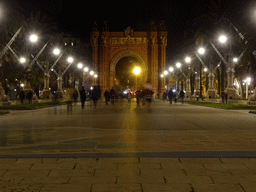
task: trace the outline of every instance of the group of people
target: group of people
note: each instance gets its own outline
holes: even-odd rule
[[[177,102],[177,100],[180,99],[182,104],[184,103],[184,100],[185,94],[183,90],[180,91],[179,96],[175,89],[171,88],[168,92],[168,95],[165,91],[163,94],[163,98],[164,102],[167,98],[167,95],[170,103],[171,104],[172,104],[173,99],[176,104]]]
[[[28,98],[28,102],[29,104],[32,103],[33,95],[33,94],[32,90],[30,90],[25,94],[24,90],[21,90],[19,96],[21,103],[22,105],[24,102],[25,97],[27,100]]]

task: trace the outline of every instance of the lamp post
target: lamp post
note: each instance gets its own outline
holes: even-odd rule
[[[246,99],[248,99],[248,86],[249,86],[251,82],[251,78],[249,77],[244,80],[244,81],[246,84]]]
[[[137,77],[140,72],[140,68],[138,67],[137,67],[133,70],[135,71],[133,71],[136,76],[136,91],[138,89],[137,84]]]
[[[186,78],[186,93],[185,97],[188,98],[192,97],[191,96],[191,85],[190,78],[190,74],[188,74]],[[185,61],[189,66],[189,70],[190,68],[191,58],[190,57],[186,57],[185,60]]]

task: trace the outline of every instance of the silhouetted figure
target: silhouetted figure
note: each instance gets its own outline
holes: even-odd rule
[[[22,90],[21,90],[19,95],[21,103],[22,105],[24,102],[25,96],[25,92]]]
[[[30,89],[27,94],[27,98],[30,105],[32,102],[33,93]]]
[[[108,104],[110,97],[110,93],[107,89],[104,93],[105,100],[106,106]]]
[[[168,96],[170,104],[172,104],[173,96],[173,92],[172,88],[171,88],[168,93]]]
[[[80,91],[80,97],[82,108],[83,110],[84,108],[85,103],[86,99],[86,93],[84,87],[82,87]]]

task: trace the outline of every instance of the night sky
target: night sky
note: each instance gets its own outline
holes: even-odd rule
[[[45,12],[57,22],[59,28],[62,32],[69,33],[84,40],[89,39],[91,30],[93,26],[93,21],[98,21],[98,26],[101,31],[104,21],[108,21],[108,24],[110,31],[122,31],[129,26],[130,26],[136,30],[145,30],[150,24],[150,20],[160,21],[165,20],[168,32],[168,39],[169,49],[172,50],[177,49],[179,44],[184,40],[184,31],[193,31],[193,19],[200,15],[209,11],[210,0],[199,0],[186,2],[186,1],[175,0],[171,1],[169,0],[147,1],[136,1],[132,0],[128,1],[85,1],[75,0],[71,1],[63,0],[19,0],[20,7],[23,7],[27,14],[32,11],[41,10],[41,12]],[[234,17],[239,15],[243,8],[249,1],[233,0],[222,0],[222,5],[230,10]]]

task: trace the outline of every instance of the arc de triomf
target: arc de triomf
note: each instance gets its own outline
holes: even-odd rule
[[[163,21],[160,23],[160,27],[156,28],[155,22],[152,21],[150,26],[149,31],[135,31],[129,27],[122,32],[113,32],[109,31],[109,27],[107,26],[107,22],[104,22],[103,32],[98,32],[97,22],[94,22],[94,27],[91,33],[92,58],[94,63],[93,64],[95,68],[99,75],[98,83],[101,88],[103,94],[106,89],[111,89],[115,84],[115,71],[116,65],[121,58],[129,56],[134,57],[141,63],[142,69],[142,79],[145,83],[149,81],[156,96],[159,94],[160,96],[165,90],[165,79],[160,77],[160,72],[161,74],[165,68],[166,62],[167,31]]]

